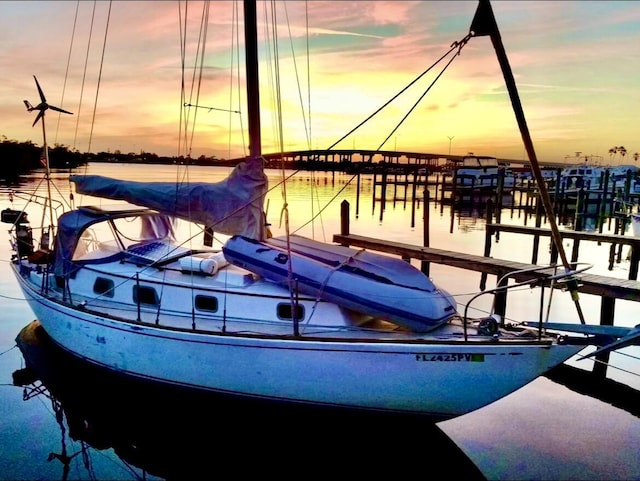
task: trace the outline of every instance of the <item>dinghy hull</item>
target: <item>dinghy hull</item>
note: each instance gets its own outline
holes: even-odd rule
[[[417,332],[428,332],[458,316],[455,302],[450,294],[432,284],[428,278],[405,262],[400,260],[394,260],[402,264],[402,270],[412,270],[411,276],[393,278],[387,273],[391,270],[388,265],[381,266],[373,262],[371,256],[361,263],[354,257],[346,257],[342,261],[336,256],[326,256],[323,261],[317,249],[313,257],[299,249],[288,251],[272,243],[259,241],[241,236],[235,236],[228,240],[223,249],[226,260],[281,285],[288,285],[291,279],[294,283],[293,287],[301,292],[372,316],[390,321]],[[415,282],[416,272],[422,277],[422,286]],[[390,263],[395,259],[388,258],[383,262]]]

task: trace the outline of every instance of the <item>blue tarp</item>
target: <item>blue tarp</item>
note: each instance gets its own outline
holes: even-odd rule
[[[87,195],[117,200],[123,200],[136,205],[151,208],[161,213],[204,225],[219,233],[230,235],[238,234],[255,239],[265,239],[265,220],[263,210],[264,202],[268,186],[268,181],[263,170],[263,159],[251,158],[237,165],[225,180],[215,183],[194,183],[182,184],[174,182],[140,182],[120,180],[96,175],[81,176],[75,175],[70,176],[70,180],[76,184],[76,192]]]

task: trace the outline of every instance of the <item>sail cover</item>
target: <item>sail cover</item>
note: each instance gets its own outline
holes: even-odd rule
[[[250,158],[236,166],[227,178],[217,183],[194,183],[182,184],[174,182],[141,182],[120,180],[96,175],[81,176],[77,175],[70,176],[70,181],[74,182],[78,193],[97,197],[126,201],[133,204],[150,208],[162,213],[200,224],[222,234],[233,235],[239,234],[256,239],[264,240],[265,224],[263,207],[268,185],[261,158]]]

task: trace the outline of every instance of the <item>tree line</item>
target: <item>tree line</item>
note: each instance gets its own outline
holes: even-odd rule
[[[21,175],[35,170],[45,168],[42,160],[43,148],[29,141],[23,142],[3,138],[0,142],[0,179],[12,181]],[[86,156],[79,152],[71,150],[66,146],[57,144],[49,149],[49,164],[50,168],[75,168],[87,162]]]
[[[234,165],[238,160],[223,160],[212,157],[201,156],[196,159],[186,158],[182,156],[174,157],[159,156],[153,153],[123,153],[118,150],[112,152],[82,153],[59,143],[49,148],[49,168],[54,169],[73,169],[91,162],[131,163],[172,164],[211,165]],[[2,137],[0,141],[0,179],[9,182],[16,180],[19,176],[45,167],[41,159],[43,154],[43,147],[35,144],[30,141],[20,142]]]

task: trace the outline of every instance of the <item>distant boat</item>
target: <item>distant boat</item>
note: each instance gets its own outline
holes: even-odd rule
[[[611,167],[609,169],[609,177],[611,182],[615,185],[615,189],[625,191],[628,189],[629,193],[640,193],[640,168],[636,165],[627,164]]]
[[[608,168],[610,172],[610,177],[617,181],[627,180],[626,179],[629,174],[632,178],[640,174],[640,169],[637,165],[627,164],[622,165],[614,166]]]
[[[499,165],[497,158],[489,156],[482,156],[470,155],[463,158],[461,165],[455,167],[454,175],[457,187],[473,187],[477,189],[489,189],[494,191],[498,188],[500,178],[502,178],[502,185],[506,188],[513,187],[515,183],[515,176],[510,167]]]
[[[605,169],[601,167],[585,165],[579,165],[575,166],[570,166],[563,168],[560,174],[561,188],[564,192],[574,191],[581,189],[595,189],[599,188],[604,178]]]
[[[507,324],[494,312],[476,319],[460,313],[452,298],[412,265],[365,252],[293,237],[269,239],[264,203],[268,186],[261,153],[256,2],[245,1],[249,157],[220,182],[159,183],[74,175],[69,178],[80,194],[127,203],[80,206],[54,216],[49,192],[44,205],[54,227],[43,221],[38,242],[34,247],[33,230],[24,215],[7,213],[5,221],[12,224],[13,253],[10,266],[35,315],[54,342],[78,358],[118,373],[158,383],[235,398],[339,410],[418,414],[438,420],[462,415],[495,401],[524,386],[585,348],[585,341],[596,343],[597,339],[549,332],[541,325]],[[542,286],[579,274],[569,266],[532,269],[526,283],[509,284],[499,279],[496,287],[477,294],[493,296],[510,288]],[[455,53],[475,35],[490,35],[495,43],[501,41],[489,1],[482,0],[463,44],[451,50]],[[175,220],[186,221],[204,242],[176,241]],[[218,248],[204,241],[214,233],[229,237]],[[479,165],[479,170],[495,172],[498,167]],[[507,57],[496,48],[503,69]],[[524,321],[544,316],[534,311]],[[46,131],[42,114],[43,132],[46,152]]]
[[[635,166],[629,165],[625,165],[610,167],[585,164],[581,165],[568,166],[562,169],[560,175],[561,189],[565,192],[577,191],[581,189],[590,190],[603,190],[607,181],[606,187],[609,192],[623,190],[627,190],[631,193],[635,193],[640,192],[640,184],[639,169]],[[629,186],[625,185],[629,179]]]

